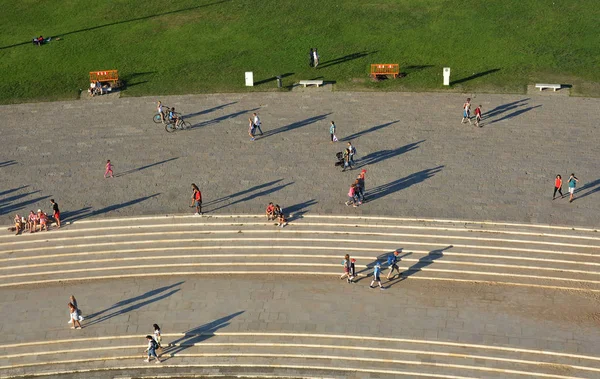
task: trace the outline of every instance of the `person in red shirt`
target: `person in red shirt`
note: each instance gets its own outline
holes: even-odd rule
[[[556,197],[556,196],[557,190],[561,196],[561,198],[565,196],[563,195],[562,190],[562,180],[561,175],[557,175],[555,179],[555,183],[553,197],[553,201]]]
[[[475,120],[475,126],[481,127],[479,123],[480,123],[481,119],[481,105],[477,105],[479,106],[475,109],[476,122]]]
[[[195,183],[192,183],[193,192],[192,197],[192,205],[189,206],[192,207],[196,206],[196,211],[195,215],[198,216],[198,215],[202,215],[201,204],[202,206],[202,197],[201,192],[198,187]]]
[[[266,213],[267,219],[268,221],[275,220],[275,207],[271,201],[266,208]]]

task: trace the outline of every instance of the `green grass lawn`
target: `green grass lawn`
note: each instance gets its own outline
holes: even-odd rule
[[[0,15],[0,103],[77,98],[79,88],[87,90],[89,70],[118,69],[127,86],[123,96],[216,92],[276,90],[276,81],[268,81],[249,89],[244,86],[244,71],[253,71],[256,82],[281,74],[292,74],[284,78],[285,87],[302,79],[321,77],[327,81],[335,81],[337,90],[435,91],[440,90],[495,92],[523,92],[527,84],[543,81],[572,84],[574,94],[600,97],[600,34],[598,30],[597,0],[560,1],[520,0],[489,1],[467,0],[319,0],[203,0],[157,1],[112,0],[106,1],[72,0],[42,1],[24,0],[14,1],[6,0]],[[406,77],[375,83],[368,79],[370,63],[399,63]],[[318,47],[322,65],[317,69],[308,67],[308,49]],[[62,38],[40,47],[32,46],[31,38],[41,35]],[[449,89],[442,86],[442,69],[451,66],[453,86]]]

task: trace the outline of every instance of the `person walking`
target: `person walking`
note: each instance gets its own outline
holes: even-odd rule
[[[354,160],[354,156],[356,153],[356,148],[352,145],[351,141],[347,143],[349,152],[349,160],[350,166],[353,166],[355,164]]]
[[[556,195],[557,191],[558,191],[562,199],[564,196],[562,192],[562,180],[561,175],[556,175],[554,188],[553,197],[553,201],[556,197]]]
[[[78,312],[78,315],[81,315],[81,313],[78,307],[77,301],[73,294],[69,298],[70,305],[71,303]],[[72,323],[73,322],[73,318],[72,320],[71,316],[68,322],[68,323]]]
[[[337,141],[337,138],[335,134],[336,130],[336,126],[334,122],[335,121],[331,121],[331,123],[329,129],[330,136],[331,142],[332,143]]]
[[[70,329],[82,329],[81,322],[79,321],[83,321],[83,318],[79,313],[77,309],[73,304],[69,302],[68,305],[71,318],[73,325]]]
[[[319,56],[317,50],[317,48],[314,48],[313,53],[313,64],[315,68],[318,66],[319,62]]]
[[[387,277],[388,281],[389,280],[393,277],[396,275],[392,275],[395,269],[398,273],[399,278],[401,275],[401,273],[397,264],[399,252],[398,251],[394,251],[393,253],[388,256],[387,262],[389,270]]]
[[[344,272],[340,277],[340,279],[342,279],[346,278],[348,283],[350,283],[350,267],[351,261],[350,263],[350,258],[349,254],[346,254],[342,263],[344,268]]]
[[[354,202],[355,195],[356,193],[356,189],[355,184],[352,184],[350,187],[348,194],[348,201],[344,204],[348,206],[353,205],[353,207],[357,207],[357,206]]]
[[[578,179],[573,172],[570,176],[568,183],[569,187],[569,192],[570,196],[569,201],[571,203],[573,201],[574,193]]]
[[[61,228],[60,213],[59,208],[57,203],[56,203],[54,199],[50,199],[53,211],[53,217],[57,226],[57,228]]]
[[[350,148],[346,148],[344,151],[344,166],[342,170],[342,172],[345,172],[347,168],[352,169],[352,163],[351,159]]]
[[[261,121],[257,113],[253,113],[253,123],[256,131],[256,128],[259,132],[262,137],[263,133],[263,132],[261,128]]]
[[[480,125],[481,117],[482,119],[482,114],[481,105],[477,105],[479,106],[475,109],[475,114],[476,118],[475,125],[477,127],[483,127]]]
[[[354,280],[356,277],[356,269],[355,262],[356,264],[356,259],[352,258],[350,261],[350,272],[349,283],[355,283]]]
[[[253,141],[255,140],[254,134],[255,128],[254,123],[252,119],[253,118],[249,118],[248,120],[249,124],[248,129],[248,133],[250,137],[250,140]]]
[[[309,57],[309,65],[310,67],[314,67],[314,61],[313,48],[310,48]]]
[[[359,206],[360,205],[365,201],[365,175],[367,171],[366,169],[362,169],[360,174],[356,177],[359,183],[358,192]]]
[[[156,364],[161,363],[161,362],[156,353],[156,349],[158,348],[158,344],[157,343],[151,335],[147,335],[146,338],[148,345],[147,349],[143,352],[147,352],[148,358],[144,361],[149,363],[152,357],[156,359]]]
[[[105,167],[105,171],[104,178],[108,178],[107,177],[109,174],[110,178],[114,178],[113,173],[113,166],[110,160],[107,160],[106,166]]]
[[[374,268],[373,275],[373,279],[370,285],[370,288],[374,288],[375,281],[376,282],[377,282],[381,290],[382,290],[386,289],[382,286],[380,277],[381,271],[381,266],[379,262],[380,261],[377,261]]]
[[[198,216],[203,214],[202,213],[202,208],[201,210],[202,202],[202,197],[201,192],[198,187],[195,183],[192,183],[193,192],[192,195],[192,203],[189,207],[194,207],[196,208],[196,212],[194,215]]]
[[[471,99],[469,98],[468,97],[466,101],[463,105],[463,117],[461,123],[465,123],[465,120],[468,120],[469,124],[472,124],[470,118],[470,112],[471,102],[470,104]]]
[[[156,324],[153,324],[154,334],[154,340],[155,340],[157,344],[157,348],[162,349],[161,341],[162,341],[161,331],[160,327]]]

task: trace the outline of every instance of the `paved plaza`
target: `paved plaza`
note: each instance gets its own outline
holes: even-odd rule
[[[227,94],[165,97],[159,99],[183,113],[194,126],[192,130],[170,134],[152,121],[157,98],[98,98],[69,102],[2,106],[3,124],[0,213],[8,223],[13,212],[46,207],[53,196],[69,219],[103,216],[174,214],[188,212],[192,181],[200,186],[208,213],[257,213],[271,200],[286,209],[321,214],[354,214],[528,222],[564,225],[598,226],[600,177],[597,168],[600,116],[600,100],[549,95],[481,95],[389,93],[341,93],[309,89],[290,93]],[[335,165],[335,152],[342,151],[348,139],[358,148],[357,167],[368,169],[366,186],[372,201],[357,209],[348,209],[343,205],[349,187],[359,170],[342,173]],[[576,201],[570,204],[564,199],[551,201],[554,175],[561,174],[565,180],[572,171],[580,178]],[[483,128],[460,124],[461,108],[466,96],[474,97],[473,104],[484,106]],[[265,135],[252,143],[247,136],[248,119],[253,111],[261,116]],[[107,158],[115,164],[115,180],[102,180]],[[341,143],[329,143],[329,121],[336,122]]]
[[[561,94],[503,95],[330,92],[327,87],[285,93],[227,94],[142,98],[100,97],[81,101],[3,106],[0,213],[7,227],[15,215],[40,208],[50,211],[49,198],[59,202],[65,223],[63,229],[15,236],[6,231],[0,237],[0,329],[4,343],[0,348],[0,378],[26,377],[33,374],[74,378],[237,376],[370,379],[404,377],[459,378],[600,378],[600,301],[598,216],[600,208],[600,174],[597,169],[600,111],[599,99],[573,98]],[[178,109],[193,125],[193,129],[169,134],[152,120],[157,99]],[[402,277],[384,281],[385,290],[368,288],[375,263],[394,250],[400,250]],[[146,336],[157,322],[164,332],[163,366],[142,362]],[[554,175],[561,174],[565,180],[572,171],[580,180],[575,202],[551,198]],[[358,208],[344,206],[349,186],[362,168],[367,169],[367,202]],[[484,111],[483,128],[460,123],[462,102],[469,95]],[[289,227],[277,228],[261,216],[268,201],[279,203],[291,215]],[[350,139],[358,150],[356,169],[345,172],[334,166],[336,154]],[[83,330],[70,330],[66,302],[73,293],[86,317]],[[339,279],[345,252],[357,259],[358,283],[349,284]],[[192,181],[202,188],[205,216],[194,217],[189,207]],[[247,134],[248,119],[254,111],[262,118],[264,135],[251,142]],[[103,179],[106,159],[115,165],[115,179]],[[335,121],[340,142],[329,142],[329,121]]]

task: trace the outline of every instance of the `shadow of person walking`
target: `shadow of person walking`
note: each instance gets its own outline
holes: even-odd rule
[[[168,359],[175,357],[179,353],[214,336],[217,331],[230,325],[230,320],[244,313],[244,311],[239,311],[226,316],[225,316],[213,321],[189,330],[185,332],[183,336],[169,343],[167,348],[163,350],[162,355]]]
[[[386,285],[388,288],[400,282],[405,280],[409,277],[423,270],[432,264],[437,260],[442,258],[446,250],[453,248],[453,245],[446,246],[447,247],[430,251],[428,254],[420,258],[416,263],[409,267],[401,273],[398,279],[388,281]]]
[[[375,187],[367,191],[365,196],[368,200],[370,202],[407,188],[411,186],[422,182],[433,176],[445,167],[442,165],[430,169],[426,169],[409,175],[386,184]]]

